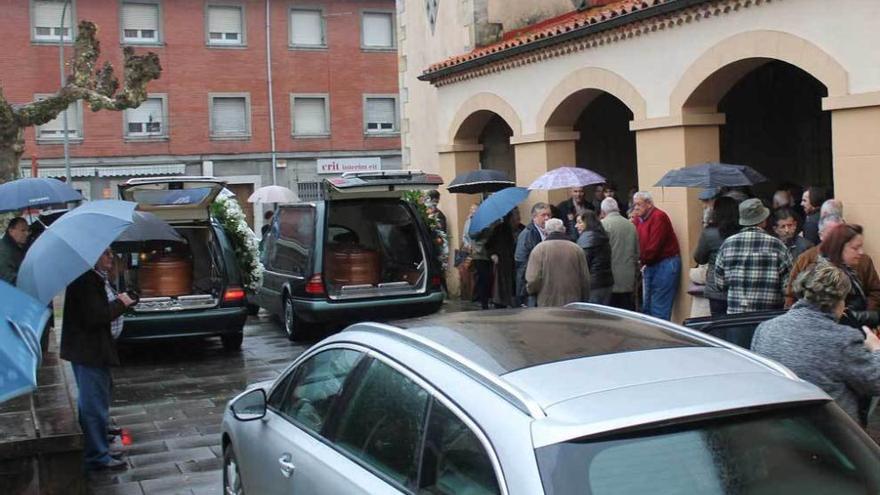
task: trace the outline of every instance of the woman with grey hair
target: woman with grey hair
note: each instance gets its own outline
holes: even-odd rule
[[[880,340],[867,326],[861,330],[837,323],[844,311],[846,295],[851,291],[851,280],[842,270],[827,262],[819,262],[808,270],[800,274],[792,286],[799,299],[789,312],[758,325],[752,341],[752,351],[775,360],[788,367],[800,377],[822,388],[854,419],[865,427],[867,409],[865,405],[871,398],[880,394]]]

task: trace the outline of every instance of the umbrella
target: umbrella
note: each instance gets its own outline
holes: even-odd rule
[[[117,200],[99,200],[89,202],[67,213],[45,230],[29,249],[20,267],[17,279],[18,288],[45,304],[80,275],[93,267],[104,250],[133,223],[133,215],[136,203]]]
[[[299,200],[298,196],[290,189],[282,186],[270,185],[258,189],[246,200],[251,203],[289,203],[298,202]]]
[[[527,188],[531,190],[548,190],[570,188],[605,183],[606,179],[602,176],[588,169],[577,167],[560,167],[549,171],[538,178]]]
[[[82,195],[66,183],[53,178],[24,178],[0,184],[0,212],[7,212],[21,210],[26,208],[44,206],[52,204],[83,200]]]
[[[526,188],[518,187],[509,187],[493,194],[483,201],[477,209],[471,219],[468,234],[473,235],[485,229],[503,217],[528,196],[529,192]]]
[[[160,218],[152,213],[141,211],[135,211],[132,218],[133,222],[114,242],[138,242],[154,240],[161,240],[181,242],[185,242],[184,238],[179,235],[170,225]]]
[[[767,178],[749,166],[719,163],[705,163],[700,165],[689,166],[669,171],[654,186],[659,187],[684,187],[703,188],[747,186],[767,181]]]
[[[36,371],[41,358],[40,337],[50,316],[50,312],[47,307],[9,284],[0,280],[0,370],[0,403],[34,389],[37,384]]]
[[[510,179],[503,171],[487,169],[485,170],[477,170],[469,172],[456,176],[446,189],[451,193],[458,193],[473,194],[498,191],[515,185],[515,182]]]

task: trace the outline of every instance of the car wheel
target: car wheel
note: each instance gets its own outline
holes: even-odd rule
[[[243,333],[244,332],[240,331],[232,334],[225,334],[221,336],[222,344],[225,351],[240,351],[243,340]]]
[[[228,444],[223,452],[224,465],[223,474],[223,493],[226,495],[243,495],[244,493],[238,465],[231,444]]]

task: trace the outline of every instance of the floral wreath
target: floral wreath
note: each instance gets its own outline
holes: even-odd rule
[[[439,211],[425,191],[408,191],[404,193],[404,199],[415,206],[424,224],[428,227],[431,234],[434,247],[435,254],[442,267],[444,272],[448,269],[449,251],[448,234],[440,226]]]
[[[220,224],[230,239],[242,278],[243,285],[249,290],[253,291],[259,288],[262,278],[264,268],[261,262],[256,236],[247,224],[245,214],[235,199],[230,196],[219,195],[211,206],[212,215]]]

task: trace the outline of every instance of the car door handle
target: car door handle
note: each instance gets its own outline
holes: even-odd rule
[[[295,470],[295,465],[291,462],[292,456],[288,453],[284,453],[278,460],[281,472],[286,478],[290,478]]]

